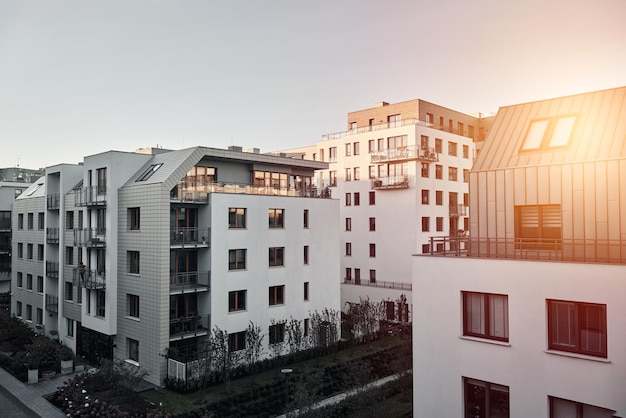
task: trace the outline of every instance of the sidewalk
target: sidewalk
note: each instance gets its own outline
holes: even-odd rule
[[[71,378],[78,373],[74,373],[67,375],[57,374],[53,379],[41,380],[35,384],[29,385],[22,382],[17,379],[1,367],[0,370],[0,385],[18,401],[25,407],[41,417],[59,418],[67,416],[46,400],[43,396],[56,392],[58,386],[62,386],[65,381]]]

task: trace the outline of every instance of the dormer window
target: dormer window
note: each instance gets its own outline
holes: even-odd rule
[[[529,128],[522,146],[521,151],[541,150],[550,148],[566,146],[569,142],[574,125],[576,120],[576,116],[564,116],[546,119],[532,121]]]

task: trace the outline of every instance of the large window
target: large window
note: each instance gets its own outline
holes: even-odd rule
[[[518,244],[526,247],[531,246],[535,248],[544,246],[548,249],[558,249],[561,237],[561,228],[562,222],[560,205],[532,205],[528,206],[515,206],[515,236],[518,241]]]
[[[135,207],[133,208],[128,208],[128,226],[129,230],[140,230],[140,209],[139,207]]]
[[[242,270],[246,268],[246,249],[234,249],[229,251],[229,270]]]
[[[509,410],[509,387],[501,385],[464,377],[463,379],[464,387],[464,417],[467,418],[508,418],[510,413]]]
[[[285,327],[285,323],[280,323],[276,324],[270,325],[269,330],[269,344],[273,344],[280,343],[284,341]]]
[[[547,300],[548,314],[548,345],[549,349],[607,358],[607,330],[606,305],[600,304],[555,300]]]
[[[549,398],[550,418],[614,418],[616,411],[591,405],[555,397],[549,396]]]
[[[100,168],[96,170],[97,176],[97,193],[100,194],[106,194],[107,186],[107,169],[105,168]]]
[[[128,294],[127,297],[128,311],[128,315],[132,317],[139,318],[139,297],[138,295]]]
[[[66,214],[66,228],[67,230],[71,230],[74,229],[74,211],[67,211]]]
[[[96,290],[96,316],[101,317],[105,317],[106,309],[106,294],[104,290]]]
[[[129,338],[127,338],[128,352],[128,359],[137,362],[139,361],[139,342],[136,340]]]
[[[275,305],[281,305],[285,303],[284,300],[285,286],[283,285],[279,285],[281,286],[270,286],[269,289],[269,304],[270,306]]]
[[[232,333],[228,335],[228,341],[229,351],[233,352],[245,349],[246,331],[240,331],[242,332]]]
[[[284,247],[270,247],[269,250],[269,266],[272,267],[279,266],[283,266],[284,264]]]
[[[239,290],[237,291],[229,291],[229,312],[240,311],[246,309],[246,298],[247,290]]]
[[[27,274],[27,290],[33,290],[33,275],[31,274]]]
[[[246,208],[229,208],[229,228],[246,228]]]
[[[37,276],[37,292],[39,293],[43,293],[44,287],[44,283],[43,276]]]
[[[450,141],[448,141],[448,155],[453,156],[457,156],[457,143]]]
[[[329,186],[333,187],[336,186],[337,186],[337,172],[335,171],[329,171]]]
[[[463,335],[503,341],[508,341],[509,337],[508,330],[508,296],[504,295],[472,292],[462,292],[463,300]]]
[[[139,274],[140,272],[140,253],[137,251],[128,251],[127,253],[128,267],[128,272],[132,274]]]
[[[32,213],[28,213],[27,218],[27,222],[28,222],[27,226],[28,230],[33,230],[34,228],[34,214]]]
[[[269,227],[270,228],[284,228],[284,209],[269,209],[268,213]]]

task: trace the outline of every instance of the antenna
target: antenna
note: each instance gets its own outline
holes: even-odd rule
[[[19,164],[21,158],[18,157],[17,159],[17,163],[16,167],[18,167],[18,169],[20,165]]]

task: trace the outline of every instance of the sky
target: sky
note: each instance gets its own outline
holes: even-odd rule
[[[236,145],[268,152],[315,144],[325,134],[347,130],[347,112],[368,108],[381,101],[394,103],[418,98],[469,114],[495,112],[502,106],[626,85],[626,1],[622,0],[428,0],[221,0],[58,0],[42,1],[0,0],[0,167],[40,168],[61,163],[78,163],[86,156],[110,150],[131,151],[145,147],[179,149],[199,145],[220,148]]]

